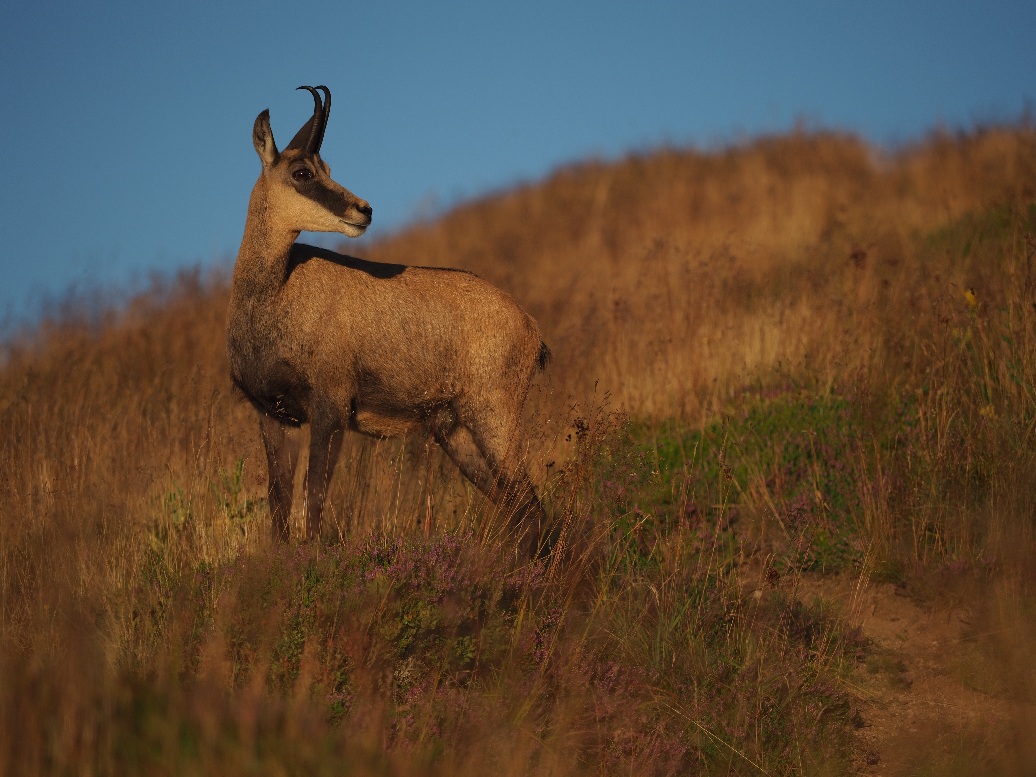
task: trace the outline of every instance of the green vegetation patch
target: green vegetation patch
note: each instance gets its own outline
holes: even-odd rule
[[[742,407],[701,428],[688,428],[673,421],[657,425],[629,424],[619,432],[620,440],[601,447],[598,486],[601,500],[610,507],[616,534],[628,538],[628,553],[644,562],[651,558],[654,539],[661,533],[681,529],[689,535],[688,542],[700,551],[730,560],[752,542],[763,552],[774,555],[781,569],[830,572],[849,568],[861,558],[858,533],[860,510],[860,447],[868,438],[860,411],[846,398],[789,392],[766,398],[745,399]]]

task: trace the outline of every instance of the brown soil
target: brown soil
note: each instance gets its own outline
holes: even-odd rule
[[[800,594],[805,601],[822,599],[839,610],[851,626],[858,626],[870,644],[867,659],[849,681],[860,705],[856,772],[865,775],[1011,773],[1026,772],[1025,762],[1032,766],[1034,753],[1022,723],[1036,720],[1034,706],[1011,698],[1019,695],[1003,680],[1002,671],[983,650],[983,635],[977,628],[973,609],[964,603],[927,606],[912,599],[894,585],[824,579],[801,582]]]

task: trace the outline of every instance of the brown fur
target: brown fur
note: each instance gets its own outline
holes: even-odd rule
[[[506,294],[472,274],[458,271],[373,263],[295,242],[301,230],[334,231],[358,237],[370,222],[370,205],[335,183],[319,154],[300,149],[276,150],[266,111],[255,120],[254,144],[264,166],[251,195],[244,235],[234,271],[227,329],[231,378],[257,409],[268,462],[270,504],[275,538],[286,539],[300,442],[298,426],[310,424],[309,464],[306,479],[306,537],[319,536],[323,501],[346,428],[382,438],[414,432],[431,435],[472,483],[511,514],[512,527],[529,553],[536,553],[544,513],[524,467],[519,464],[517,435],[521,411],[533,374],[545,366],[550,354],[533,319]],[[301,167],[312,177],[301,182],[294,177]]]

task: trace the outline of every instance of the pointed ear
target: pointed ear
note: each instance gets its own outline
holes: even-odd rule
[[[269,120],[269,109],[262,111],[257,117],[253,129],[253,143],[257,152],[261,159],[264,167],[268,167],[274,164],[279,157]]]

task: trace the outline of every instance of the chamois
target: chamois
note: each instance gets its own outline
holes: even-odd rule
[[[534,320],[508,295],[467,271],[370,262],[295,242],[303,229],[360,237],[371,223],[372,206],[334,181],[319,153],[332,101],[327,86],[302,86],[314,95],[314,113],[282,152],[277,149],[266,109],[255,120],[252,140],[263,166],[250,198],[243,238],[234,268],[227,324],[228,357],[232,381],[256,409],[268,465],[269,502],[274,539],[287,541],[301,426],[309,423],[310,435],[305,507],[307,540],[319,537],[323,503],[346,428],[381,438],[416,432],[432,437],[470,481],[508,514],[519,548],[535,557],[545,514],[520,457],[520,414],[533,376],[551,357]]]

